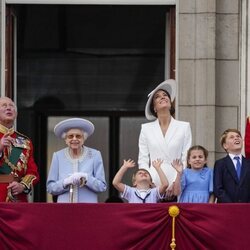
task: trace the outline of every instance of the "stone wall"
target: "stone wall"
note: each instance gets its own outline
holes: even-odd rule
[[[228,0],[217,1],[216,10],[217,14],[216,15],[216,90],[215,97],[216,97],[215,138],[219,138],[221,133],[228,128],[235,128],[240,129],[240,78],[239,67],[240,69],[239,52],[239,2],[235,0],[228,1]],[[223,152],[219,144],[215,143],[216,156],[221,158]]]
[[[179,95],[179,120],[188,120],[191,124],[193,137],[193,144],[198,144],[202,145],[209,150],[209,164],[213,165],[215,153],[216,134],[215,136],[216,125],[215,121],[216,117],[215,109],[216,105],[216,98],[215,94],[216,90],[216,36],[216,1],[211,1],[179,0],[179,27],[178,36],[179,57],[177,58],[179,66],[178,71]]]
[[[240,66],[239,55],[239,22],[240,18],[239,9],[239,2],[235,0],[202,0],[180,0],[177,11],[179,20],[178,41],[177,45],[179,53],[177,60],[179,66],[178,71],[179,93],[179,120],[187,120],[191,122],[193,137],[193,144],[200,144],[206,147],[209,151],[209,164],[213,165],[215,159],[222,157],[226,154],[219,144],[220,135],[226,128],[236,128],[240,129],[240,92],[240,74],[239,70]]]

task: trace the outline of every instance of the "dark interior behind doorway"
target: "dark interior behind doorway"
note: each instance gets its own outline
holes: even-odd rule
[[[168,6],[116,6],[112,5],[100,6],[83,5],[79,6],[61,5],[15,5],[17,16],[17,102],[19,110],[18,128],[32,138],[35,144],[36,156],[42,177],[42,181],[36,196],[37,200],[43,201],[45,196],[45,187],[46,173],[44,165],[47,157],[45,153],[46,141],[40,139],[46,137],[47,131],[46,120],[49,114],[57,115],[98,115],[107,112],[113,124],[120,127],[119,118],[128,115],[143,117],[144,106],[146,101],[148,92],[157,84],[164,80],[165,62],[166,13],[170,10]],[[119,154],[119,140],[111,138],[110,142],[118,141],[117,147],[112,147],[112,150],[117,149],[110,156]],[[114,168],[119,167],[119,159],[114,161],[110,160],[110,167],[114,173]],[[128,145],[135,151],[137,150],[137,145]],[[119,134],[113,135],[119,138]],[[118,118],[118,123],[114,118]]]

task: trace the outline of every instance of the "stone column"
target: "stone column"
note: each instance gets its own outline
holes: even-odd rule
[[[177,33],[177,62],[178,68],[177,72],[178,88],[178,119],[188,121],[191,123],[193,138],[193,145],[199,144],[205,147],[209,152],[209,165],[213,166],[215,155],[215,145],[216,141],[215,132],[216,121],[215,108],[216,88],[215,90],[216,58],[215,49],[216,45],[215,41],[216,29],[216,0],[179,0],[177,7],[178,22]]]
[[[240,116],[241,94],[239,63],[239,21],[240,16],[239,13],[239,0],[218,0],[216,3],[216,72],[216,102],[215,133],[215,142],[216,158],[222,157],[225,153],[219,144],[219,139],[221,134],[225,129],[234,128],[241,130],[240,123],[242,117]]]

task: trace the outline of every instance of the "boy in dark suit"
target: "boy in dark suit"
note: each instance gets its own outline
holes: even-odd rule
[[[234,203],[243,203],[250,202],[250,161],[245,158],[241,153],[243,146],[243,140],[240,132],[236,129],[228,129],[222,133],[220,141],[221,145],[227,153],[227,156],[223,158],[216,161],[214,168],[214,193],[217,198],[217,203],[227,203],[231,202]]]

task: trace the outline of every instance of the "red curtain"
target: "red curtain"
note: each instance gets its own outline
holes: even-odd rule
[[[92,204],[75,204],[17,203],[13,204],[7,203],[0,203],[0,249],[36,250],[45,249],[80,249],[95,250],[99,249],[106,250],[159,250],[170,249],[172,217],[168,214],[168,209],[171,204],[162,203],[160,204],[117,204],[112,203]],[[249,213],[250,209],[250,205],[246,204],[174,204],[179,207],[180,213],[176,218],[176,230],[175,234],[176,242],[176,249],[200,249],[198,250],[207,249],[249,249],[249,241],[248,241],[250,217]]]

